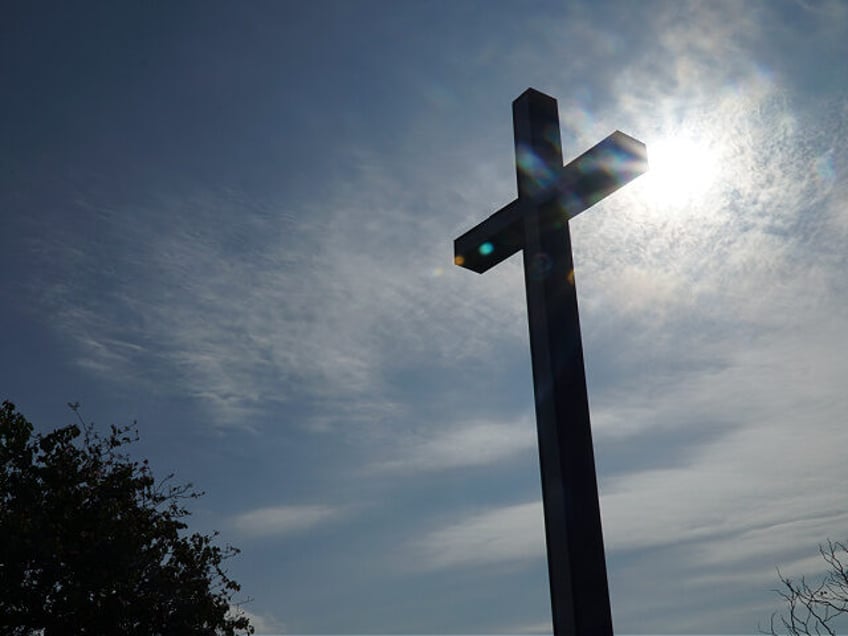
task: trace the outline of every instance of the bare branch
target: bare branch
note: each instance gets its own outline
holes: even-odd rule
[[[768,632],[761,632],[775,636],[786,633],[790,636],[837,636],[836,622],[848,616],[848,549],[845,544],[828,540],[827,545],[819,545],[819,551],[828,568],[827,574],[819,581],[811,585],[804,576],[796,581],[783,575],[778,568],[777,574],[783,587],[774,591],[782,598],[786,606],[785,612],[771,614]]]

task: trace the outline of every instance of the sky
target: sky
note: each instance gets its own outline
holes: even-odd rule
[[[141,439],[132,453],[208,493],[192,507],[191,527],[242,548],[229,567],[259,634],[517,634],[551,631],[528,334],[520,255],[481,275],[453,266],[453,239],[516,197],[511,102],[530,86],[557,99],[566,162],[618,129],[647,143],[651,171],[570,222],[615,630],[622,634],[753,634],[779,608],[777,573],[813,577],[822,572],[818,544],[848,537],[848,390],[848,150],[848,4],[840,1],[698,2],[576,2],[483,0],[207,2],[4,2],[0,11],[0,287],[0,392],[43,432],[73,422],[69,400],[99,426],[137,422]]]

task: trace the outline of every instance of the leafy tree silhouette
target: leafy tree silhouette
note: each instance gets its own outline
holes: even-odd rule
[[[243,612],[232,607],[232,596],[241,589],[222,567],[222,561],[238,553],[237,548],[215,546],[213,536],[185,532],[186,502],[204,495],[190,484],[174,485],[173,473],[156,482],[147,461],[132,461],[122,448],[138,439],[136,427],[112,428],[104,438],[80,417],[77,403],[69,404],[80,421],[45,434],[34,434],[33,426],[6,400],[0,409],[0,633],[14,635],[102,634],[153,635],[231,635],[255,632]]]

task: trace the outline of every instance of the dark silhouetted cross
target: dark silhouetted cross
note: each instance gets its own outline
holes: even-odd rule
[[[557,104],[555,99],[530,88],[513,102],[513,112],[518,198],[455,240],[455,264],[482,273],[523,248],[525,279],[532,360],[554,635],[559,636],[612,636],[612,624],[580,328],[568,220],[647,170],[646,145],[618,131],[567,165],[563,167]]]

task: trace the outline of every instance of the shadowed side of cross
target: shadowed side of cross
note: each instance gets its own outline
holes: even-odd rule
[[[513,112],[518,198],[455,240],[455,264],[482,273],[521,249],[523,253],[531,350],[554,636],[613,636],[612,624],[580,329],[568,220],[647,170],[646,145],[618,131],[567,165],[562,165],[557,101],[530,88],[513,102]]]

